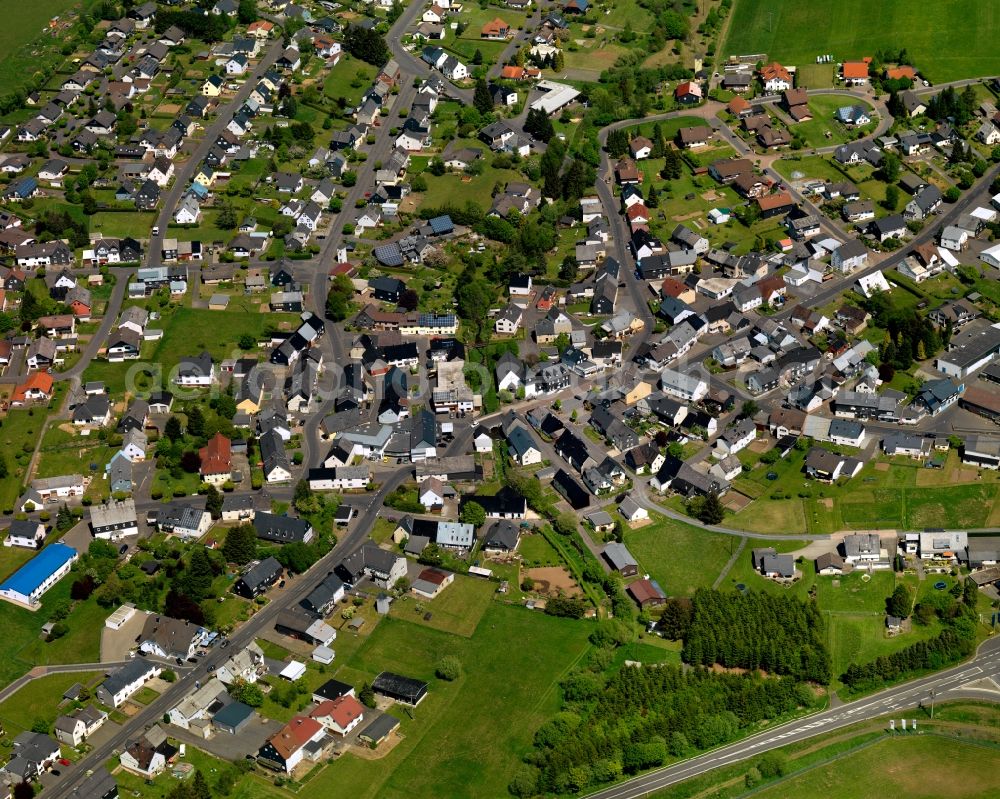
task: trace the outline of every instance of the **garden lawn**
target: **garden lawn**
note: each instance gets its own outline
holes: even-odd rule
[[[237,348],[238,338],[245,333],[259,338],[271,330],[293,330],[298,320],[297,315],[285,313],[257,313],[256,300],[247,299],[247,303],[253,306],[237,310],[232,302],[228,311],[212,311],[200,309],[178,308],[164,330],[164,335],[153,353],[153,362],[162,365],[165,372],[174,366],[183,357],[196,355],[208,350],[217,364],[225,358],[244,356]]]
[[[559,555],[543,535],[537,533],[529,535],[523,535],[518,546],[518,551],[521,556],[523,564],[527,567],[557,565],[561,563]]]
[[[834,114],[840,107],[848,105],[863,105],[872,113],[870,104],[848,95],[819,95],[809,98],[809,107],[814,119],[792,125],[791,130],[803,139],[808,147],[820,147],[838,145],[855,139],[874,128],[876,122],[854,128],[848,128],[834,118]],[[830,137],[825,136],[827,132],[831,133]]]
[[[710,532],[676,520],[651,514],[655,523],[626,532],[624,539],[626,545],[638,562],[641,571],[649,573],[669,596],[691,595],[699,587],[711,587],[740,541],[736,537]]]
[[[511,181],[519,181],[525,178],[515,170],[494,168],[490,163],[493,154],[485,153],[482,160],[484,167],[481,174],[474,176],[450,172],[437,177],[426,171],[423,174],[428,186],[427,191],[422,193],[420,203],[421,207],[439,208],[446,204],[456,204],[460,206],[471,200],[485,211],[492,205],[492,190],[498,182],[502,187]]]
[[[370,86],[378,70],[373,66],[359,60],[344,52],[338,64],[329,70],[323,86],[323,91],[328,97],[335,98],[342,97],[346,99],[348,106],[353,107],[357,105],[366,89]]]
[[[0,33],[0,51],[5,55],[0,62],[0,78],[6,91],[12,91],[19,86],[20,82],[42,66],[39,62],[38,53],[41,48],[49,51],[45,61],[55,64],[63,58],[58,51],[60,40],[59,33],[42,36],[52,18],[62,15],[76,4],[71,0],[38,0],[38,2],[8,4],[4,9],[5,22]],[[32,45],[37,41],[41,44],[38,48]]]
[[[732,526],[753,531],[765,531],[772,522],[784,533],[830,534],[845,529],[922,529],[926,527],[986,527],[997,501],[998,483],[969,482],[969,477],[950,468],[930,470],[907,459],[891,460],[889,470],[876,470],[874,461],[867,463],[859,474],[842,485],[830,485],[807,480],[801,470],[805,452],[793,451],[788,457],[771,465],[761,464],[735,481],[736,488],[757,499],[749,506],[727,520]],[[777,479],[770,481],[765,478],[768,472],[776,473]]]
[[[907,48],[911,61],[926,77],[935,83],[996,74],[1000,71],[1000,51],[993,45],[1000,37],[1000,15],[991,0],[955,0],[949,4],[917,5],[901,0],[885,0],[875,4],[861,0],[847,0],[837,3],[803,3],[799,0],[739,0],[734,5],[723,55],[762,54],[764,60],[777,60],[786,65],[813,64],[819,54],[832,54],[835,61],[863,58],[882,48]],[[970,20],[975,24],[953,24],[953,20]]]
[[[523,756],[529,750],[534,731],[560,708],[557,683],[588,649],[587,636],[592,628],[588,623],[550,617],[521,608],[492,603],[472,638],[463,638],[392,618],[383,619],[366,643],[336,676],[355,684],[388,669],[431,682],[427,696],[410,718],[398,708],[395,712],[402,720],[403,739],[372,769],[372,762],[347,755],[332,763],[307,785],[310,795],[349,795],[358,799],[443,796],[452,799],[503,795]],[[464,675],[451,684],[434,678],[434,663],[449,653],[462,660]]]
[[[892,571],[874,571],[871,575],[858,571],[838,577],[818,575],[816,581],[818,607],[823,611],[838,612],[869,613],[881,615],[885,614],[886,600],[892,593],[895,586],[895,576]]]
[[[806,599],[816,579],[813,561],[809,560],[796,564],[796,568],[802,571],[802,578],[789,586],[765,577],[754,568],[752,560],[752,549],[762,547],[772,547],[779,553],[792,552],[805,546],[806,542],[782,540],[774,541],[766,539],[748,539],[745,548],[719,587],[719,590],[735,590],[741,583],[746,589],[774,594],[793,595],[801,599]]]
[[[19,689],[16,693],[0,704],[0,720],[6,737],[13,738],[22,731],[30,730],[35,723],[39,721],[52,725],[60,713],[58,697],[75,684],[79,683],[92,688],[99,684],[103,671],[55,674],[39,678],[28,683]]]
[[[58,663],[95,662],[99,660],[100,637],[107,611],[101,608],[92,600],[78,604],[64,622],[70,630],[67,635],[48,644],[40,638],[41,627],[47,622],[52,609],[61,603],[68,602],[73,575],[64,578],[43,596],[40,610],[33,612],[6,602],[0,602],[0,628],[3,632],[3,643],[0,647],[0,686],[6,685],[36,665],[49,665]],[[4,578],[11,572],[4,572]]]
[[[107,237],[130,237],[142,239],[148,238],[152,227],[155,223],[156,212],[120,211],[103,211],[95,214],[91,219],[91,231]]]
[[[0,455],[6,464],[8,475],[0,480],[0,510],[12,509],[15,501],[20,495],[29,459],[45,420],[47,410],[44,406],[33,410],[23,409],[10,410],[4,418],[0,427]]]
[[[479,578],[456,574],[454,582],[432,600],[407,594],[396,600],[391,606],[390,617],[402,619],[439,630],[471,638],[491,602],[496,590],[493,582]],[[431,618],[426,620],[425,614],[429,614]]]
[[[874,745],[819,766],[793,778],[785,780],[755,795],[764,799],[780,799],[791,796],[801,799],[866,799],[873,796],[904,796],[910,799],[947,799],[952,796],[973,799],[992,797],[996,794],[995,775],[1000,765],[1000,750],[994,744],[980,744],[935,736],[915,736],[911,737],[888,737]],[[845,778],[845,775],[856,775],[857,779]]]
[[[36,636],[19,654],[19,658],[37,665],[47,665],[77,662],[98,662],[100,658],[100,639],[105,620],[110,613],[108,608],[102,607],[92,598],[76,604],[71,614],[64,622],[70,630],[66,635],[51,642],[47,642]],[[67,595],[75,576],[71,574],[64,578],[61,584],[51,591]]]

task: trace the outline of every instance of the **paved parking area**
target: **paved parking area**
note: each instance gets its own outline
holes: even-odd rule
[[[218,732],[206,739],[172,725],[165,727],[169,736],[224,760],[231,761],[243,760],[247,754],[255,754],[265,742],[269,738],[283,726],[280,722],[256,716],[238,735]]]

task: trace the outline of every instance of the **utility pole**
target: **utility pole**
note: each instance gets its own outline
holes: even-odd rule
[[[931,712],[930,717],[933,721],[934,713],[935,690],[931,689],[930,693],[931,703]]]

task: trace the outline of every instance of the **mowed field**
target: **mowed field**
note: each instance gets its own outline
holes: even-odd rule
[[[818,55],[831,53],[837,62],[873,55],[878,48],[906,48],[914,65],[932,82],[1000,74],[1000,50],[995,45],[1000,38],[1000,5],[993,0],[951,0],[946,3],[913,3],[906,0],[883,0],[873,3],[862,0],[844,0],[834,3],[796,0],[736,0],[727,40],[723,52],[724,56],[764,53],[786,65],[813,64]]]
[[[558,618],[493,602],[486,609],[476,611],[478,623],[471,639],[410,622],[409,616],[383,618],[358,651],[336,672],[336,678],[358,685],[387,669],[430,682],[428,696],[409,716],[401,707],[392,710],[401,720],[402,739],[383,759],[373,762],[350,755],[336,759],[307,784],[304,796],[351,796],[360,799],[401,799],[405,797],[447,797],[451,799],[505,796],[508,783],[531,744],[535,730],[559,709],[558,682],[590,648],[586,638],[593,628],[587,623]],[[451,683],[434,678],[434,666],[443,655],[455,655],[463,662],[463,676]],[[433,612],[436,600],[424,604]]]
[[[0,29],[0,81],[3,81],[3,89],[13,88],[24,75],[25,70],[30,67],[30,52],[21,49],[40,37],[46,29],[50,20],[72,8],[78,8],[81,4],[73,0],[33,0],[33,2],[16,2],[8,0],[3,5],[5,23]]]
[[[996,770],[1000,763],[1000,752],[995,745],[978,745],[935,736],[889,738],[865,749],[781,782],[755,795],[764,799],[794,796],[798,799],[864,799],[873,796],[904,796],[910,799],[939,799],[943,797],[971,798],[996,796]]]

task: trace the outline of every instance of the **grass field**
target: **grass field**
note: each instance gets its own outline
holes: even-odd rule
[[[207,350],[217,363],[224,358],[233,357],[239,337],[245,333],[258,337],[271,330],[292,330],[298,320],[294,314],[280,313],[258,313],[256,306],[240,310],[234,309],[232,302],[229,311],[215,311],[187,308],[177,308],[164,330],[164,335],[153,353],[153,362],[162,366],[165,372],[177,364],[182,357],[197,355]]]
[[[7,737],[12,738],[22,731],[30,730],[36,722],[43,721],[51,725],[60,713],[57,698],[77,682],[92,688],[99,684],[102,671],[55,674],[37,679],[28,683],[0,705],[0,722]]]
[[[988,525],[995,507],[1000,486],[992,476],[977,481],[974,474],[960,474],[955,468],[955,453],[950,453],[943,469],[931,470],[908,459],[890,460],[888,470],[875,469],[875,462],[867,463],[859,474],[842,485],[827,485],[807,480],[802,473],[803,452],[793,451],[788,457],[770,466],[760,465],[736,480],[736,488],[757,499],[749,506],[729,519],[734,526],[757,532],[777,529],[790,533],[803,532],[825,534],[847,529],[921,529],[927,527],[982,527]],[[770,471],[778,476],[773,482],[765,477]]]
[[[531,567],[536,566],[557,565],[562,564],[559,555],[542,534],[536,534],[522,536],[518,549],[525,566]]]
[[[308,795],[350,795],[358,799],[442,796],[450,799],[505,795],[506,786],[528,748],[536,728],[559,709],[557,682],[588,649],[586,638],[591,625],[537,614],[520,608],[491,604],[472,638],[464,638],[392,618],[383,619],[362,647],[336,676],[356,684],[386,669],[430,681],[429,693],[410,718],[401,712],[403,740],[377,764],[346,755],[329,765],[308,786]],[[434,679],[434,664],[445,654],[454,654],[463,662],[464,676],[451,684]]]
[[[994,745],[983,745],[934,736],[888,738],[862,750],[784,781],[755,795],[767,799],[794,796],[798,799],[864,799],[873,796],[905,796],[911,799],[938,799],[961,796],[965,799],[994,796],[996,792],[995,768],[1000,767],[1000,750]]]
[[[720,573],[738,544],[738,539],[727,535],[709,532],[669,518],[653,516],[656,523],[625,533],[625,543],[643,570],[657,580],[667,594],[672,596],[691,595],[698,587],[710,587]]]
[[[868,125],[855,128],[847,128],[834,118],[835,112],[842,106],[859,104],[868,107],[871,114],[871,106],[855,98],[844,95],[819,95],[809,98],[809,107],[814,119],[795,124],[791,129],[802,137],[808,147],[820,147],[836,145],[855,139],[873,129],[877,123],[873,122]],[[825,136],[828,131],[830,136]]]
[[[954,0],[946,4],[914,4],[901,0],[885,0],[875,4],[858,0],[837,3],[804,3],[799,0],[736,0],[723,55],[765,54],[764,59],[775,59],[786,65],[813,64],[818,55],[830,53],[838,61],[869,57],[879,48],[906,48],[914,65],[931,81],[940,82],[996,74],[1000,71],[1000,53],[994,45],[1000,36],[1000,9],[989,0]],[[953,24],[953,20],[967,20],[975,24]]]
[[[21,491],[30,457],[45,420],[46,409],[44,407],[31,410],[14,409],[8,412],[0,428],[0,444],[8,472],[7,476],[0,480],[0,510],[12,508]]]
[[[37,61],[32,57],[37,51],[28,44],[39,39],[47,28],[50,19],[80,5],[72,0],[40,0],[30,3],[9,3],[4,7],[6,21],[0,33],[0,52],[4,53],[4,57],[0,61],[0,79],[5,90],[12,90],[18,85],[18,81],[31,72],[33,66],[37,67]],[[45,40],[45,48],[53,47],[60,41],[57,36]]]
[[[469,637],[473,635],[495,592],[495,584],[483,579],[456,574],[454,582],[437,597],[432,600],[406,595],[392,604],[390,616],[458,635]],[[430,614],[431,619],[425,619],[425,614]]]
[[[95,662],[99,660],[100,635],[107,612],[93,600],[77,604],[64,623],[70,628],[67,635],[52,642],[46,642],[40,638],[40,632],[54,606],[69,600],[72,578],[66,577],[44,595],[40,611],[32,612],[6,602],[0,603],[0,628],[3,632],[3,644],[0,648],[0,686],[6,685],[29,670],[32,666],[79,662]]]

